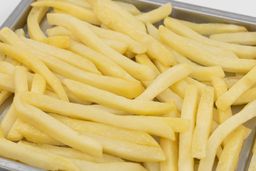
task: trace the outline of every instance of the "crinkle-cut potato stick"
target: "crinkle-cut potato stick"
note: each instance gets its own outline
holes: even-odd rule
[[[178,20],[181,22],[188,27],[189,27],[200,34],[208,36],[213,34],[224,33],[242,32],[247,32],[247,29],[243,26],[236,25],[232,24],[214,23],[195,23],[187,21],[182,20]]]
[[[174,141],[162,138],[160,140],[160,145],[162,148],[165,154],[166,158],[166,160],[162,162],[160,162],[160,170],[163,171],[177,171],[178,169],[178,144],[177,140]]]
[[[235,33],[228,33],[214,34],[209,37],[211,39],[223,42],[233,43],[237,44],[250,45],[256,45],[256,32],[237,32]]]
[[[22,40],[26,42],[30,47],[39,51],[46,54],[51,55],[72,65],[83,70],[98,74],[100,74],[95,65],[89,60],[83,57],[64,49],[57,48],[46,44],[29,39],[23,38]]]
[[[135,62],[125,57],[109,47],[96,36],[90,28],[88,23],[84,22],[73,17],[65,14],[48,14],[47,17],[48,21],[50,24],[59,25],[64,27],[70,30],[74,36],[75,36],[82,42],[95,50],[96,50],[107,56],[123,68],[130,74],[135,78],[139,79],[140,80],[150,80],[154,78],[155,76],[153,72],[148,67],[138,64]],[[127,79],[128,77],[129,79],[129,75],[125,75]],[[133,79],[130,75],[130,79],[132,80]]]
[[[252,59],[236,59],[222,58],[221,56],[217,56],[209,51],[205,50],[209,47],[206,45],[204,45],[198,42],[178,35],[173,32],[162,26],[161,25],[159,29],[160,33],[160,37],[164,42],[175,50],[187,57],[193,61],[206,66],[220,66],[224,69],[223,70],[228,72],[243,73],[248,72],[256,63],[256,61]],[[186,44],[186,46],[183,45]]]
[[[32,106],[23,102],[20,95],[19,97],[15,97],[14,102],[15,108],[18,112],[18,114],[19,118],[37,128],[42,131],[47,132],[47,134],[53,137],[61,142],[74,148],[94,156],[101,156],[102,154],[102,145],[98,142],[90,137],[81,135],[77,132],[71,129],[62,123],[45,113],[39,109]]]
[[[114,7],[114,5],[112,1],[100,1],[98,0],[94,2],[93,7],[94,11],[101,22],[106,25],[110,28],[116,31],[122,32],[122,33],[126,34],[135,40],[141,43],[145,46],[147,47],[147,53],[151,58],[159,60],[162,64],[169,66],[175,64],[175,61],[171,55],[165,47],[159,42],[149,35],[144,32],[139,30],[139,29],[134,28],[133,23],[126,20],[125,21],[123,16],[125,12],[120,8],[117,7],[119,6]],[[138,20],[133,16],[129,16],[134,18],[132,19],[134,20]]]
[[[96,25],[100,25],[100,23],[96,16],[95,15],[90,9],[85,9],[87,8],[80,7],[71,3],[66,2],[62,1],[54,0],[55,1],[48,0],[44,0],[42,1],[38,1],[31,4],[32,6],[37,7],[53,7],[59,9],[76,17],[80,19]]]
[[[43,18],[48,10],[48,8],[46,7],[33,7],[30,12],[27,19],[27,25],[29,36],[30,38],[38,41],[42,41],[45,40],[46,37],[44,33],[41,29],[40,27],[40,23]]]
[[[170,86],[179,81],[186,78],[191,72],[191,70],[187,64],[180,64],[170,68],[164,72],[159,75],[156,79],[151,82],[151,83],[143,93],[136,98],[138,100],[152,100],[158,95],[162,92],[170,87]]]
[[[148,116],[122,116],[113,114],[102,110],[96,109],[92,107],[78,104],[70,103],[62,103],[65,102],[45,95],[33,94],[34,93],[29,93],[23,95],[24,100],[31,104],[40,108],[47,112],[56,113],[62,115],[80,119],[88,120],[107,124],[118,127],[136,130],[144,131],[153,135],[157,135],[163,137],[170,138],[170,139],[174,138],[174,134],[171,125],[176,124],[185,131],[186,129],[187,123],[186,121],[173,118],[152,117]]]
[[[192,156],[195,158],[199,159],[203,159],[206,155],[206,150],[208,138],[210,134],[212,121],[213,117],[213,113],[214,95],[214,89],[211,87],[207,87],[202,91],[198,106],[197,114],[196,119],[196,124],[193,132],[192,147]]]
[[[167,3],[163,5],[158,8],[155,9],[145,13],[143,13],[137,16],[137,17],[139,20],[144,22],[145,23],[156,23],[162,20],[171,14],[172,10],[172,6],[171,3]]]
[[[236,114],[235,114],[229,118],[217,127],[216,129],[211,135],[208,141],[207,146],[206,153],[206,157],[202,159],[201,160],[199,166],[199,171],[208,171],[212,170],[213,165],[216,153],[218,148],[227,136],[233,131],[241,125],[247,121],[255,117],[256,117],[256,112],[255,114],[256,108],[256,101],[252,101],[244,107],[241,111]]]
[[[80,171],[72,162],[60,156],[49,153],[44,152],[44,153],[40,151],[32,152],[31,149],[27,148],[20,144],[15,143],[11,141],[7,140],[3,138],[0,138],[0,149],[1,147],[0,155],[11,159],[20,161],[29,165],[41,168],[48,170],[65,170]]]
[[[223,171],[232,170],[236,170],[240,154],[244,141],[248,136],[250,132],[250,129],[246,128],[247,127],[240,126],[237,130],[231,133],[228,137],[229,138],[226,144],[225,145],[220,157],[218,163],[216,170],[217,171]]]
[[[250,88],[256,83],[256,76],[255,78],[256,70],[256,66],[255,66],[244,76],[230,88],[230,89],[217,99],[216,103],[217,107],[223,110],[227,109],[230,106],[245,92]]]
[[[116,95],[112,93],[84,84],[74,81],[66,79],[63,82],[67,88],[77,96],[84,99],[109,107],[119,110],[124,111],[131,114],[146,115],[163,115],[168,113],[175,109],[175,105],[173,104],[155,102],[151,101],[135,100],[128,99],[124,97]]]
[[[189,86],[185,91],[185,95],[181,112],[181,118],[190,120],[190,127],[188,131],[183,133],[180,133],[179,138],[179,148],[178,167],[180,171],[193,171],[194,165],[194,160],[192,154],[192,142],[193,134],[195,123],[196,113],[198,104],[199,96],[199,92],[195,86]]]
[[[216,41],[212,39],[210,39],[199,34],[188,27],[184,25],[177,20],[172,18],[169,18],[165,19],[165,25],[169,28],[170,28],[175,32],[181,35],[186,37],[200,42],[208,45],[213,46],[226,50],[234,52],[237,55],[241,58],[255,58],[256,56],[256,47],[250,46],[241,45],[233,44],[222,42]]]

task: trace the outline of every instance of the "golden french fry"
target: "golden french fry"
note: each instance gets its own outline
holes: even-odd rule
[[[192,171],[194,167],[194,160],[192,154],[192,144],[193,134],[195,123],[196,112],[199,98],[199,93],[196,87],[192,86],[189,86],[186,90],[182,108],[181,113],[181,118],[190,120],[190,127],[188,131],[180,134],[179,137],[179,147],[178,170],[183,171]]]
[[[62,123],[53,118],[39,109],[27,104],[22,101],[20,96],[16,96],[14,102],[15,108],[18,112],[19,116],[19,118],[37,128],[42,131],[46,132],[51,136],[63,143],[77,149],[94,156],[101,156],[102,154],[102,145],[90,137],[78,134],[77,132],[71,129]]]
[[[200,102],[199,100],[197,115],[196,121],[196,125],[194,129],[192,143],[192,156],[195,158],[201,159],[205,157],[206,155],[206,150],[208,138],[210,134],[212,121],[213,117],[213,111],[214,95],[214,91],[212,87],[206,87],[201,93]]]
[[[167,171],[171,170],[176,171],[178,170],[178,144],[177,140],[173,141],[166,139],[160,139],[160,145],[162,148],[165,154],[166,160],[162,162],[160,162],[160,170],[163,171]]]
[[[43,42],[56,47],[65,49],[69,47],[70,45],[70,38],[67,36],[53,36],[51,37],[47,37],[47,38],[43,40]]]
[[[88,22],[93,24],[100,25],[100,23],[99,21],[93,12],[89,9],[83,8],[78,6],[71,3],[66,2],[62,1],[54,0],[56,1],[47,0],[43,0],[45,1],[38,1],[31,4],[32,6],[37,7],[53,7],[59,9],[76,17],[80,19]]]
[[[195,31],[203,35],[207,35],[206,36],[214,34],[223,33],[241,32],[245,32],[248,30],[243,26],[241,26],[232,24],[214,23],[195,23],[187,21],[182,20],[178,20],[181,22],[188,27],[189,27]]]
[[[137,16],[137,17],[139,20],[144,22],[145,23],[156,23],[162,20],[171,14],[172,10],[172,6],[171,3],[167,3],[163,5],[158,8],[155,9],[145,13],[143,13]]]
[[[182,37],[176,34],[162,26],[160,26],[159,30],[161,39],[171,47],[178,51],[180,53],[192,60],[200,64],[208,66],[220,66],[222,67],[224,71],[231,72],[235,72],[242,73],[247,72],[254,66],[256,61],[251,59],[246,59],[224,58],[216,55],[210,51],[207,51],[208,47],[208,46],[187,38]],[[184,46],[185,43],[188,46]]]
[[[212,169],[217,149],[228,135],[242,124],[256,116],[255,112],[256,108],[256,101],[253,101],[246,105],[241,111],[234,115],[229,118],[217,127],[216,129],[211,135],[208,141],[207,146],[206,153],[206,157],[200,160],[199,169],[199,171],[213,170]]]
[[[217,99],[216,103],[217,107],[223,110],[224,110],[231,106],[239,97],[240,96],[247,90],[253,86],[256,82],[255,73],[256,75],[256,67],[253,67],[250,71],[237,82],[226,92],[221,96]]]
[[[133,15],[139,15],[141,13],[138,8],[134,5],[129,3],[118,1],[113,1],[122,8],[124,9]]]
[[[209,37],[211,39],[223,42],[233,43],[237,44],[250,45],[256,45],[256,33],[254,32],[238,32],[234,33],[228,33],[214,34]]]

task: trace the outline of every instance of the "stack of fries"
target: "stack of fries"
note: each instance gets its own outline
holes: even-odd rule
[[[15,31],[6,28],[0,29],[0,51],[1,55],[0,68],[0,103],[2,104],[14,93],[14,97],[12,103],[0,123],[0,156],[19,161],[29,165],[48,170],[87,171],[205,171],[212,171],[215,162],[217,171],[235,171],[243,144],[250,132],[243,124],[256,116],[256,46],[256,33],[248,32],[245,27],[236,25],[213,23],[198,24],[171,18],[172,6],[168,3],[154,10],[146,12],[139,11],[134,5],[122,2],[107,0],[41,0],[33,3],[27,19],[28,36],[22,28]],[[249,171],[256,171],[256,144],[255,145]],[[231,112],[234,105],[245,105],[238,113]],[[45,17],[49,27],[43,31],[40,24]],[[153,24],[161,22],[164,23],[157,27]]]

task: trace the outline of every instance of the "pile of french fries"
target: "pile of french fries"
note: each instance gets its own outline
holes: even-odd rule
[[[246,27],[230,24],[208,23],[198,24],[171,18],[172,5],[169,3],[151,11],[141,12],[134,5],[122,2],[107,0],[41,0],[33,3],[27,19],[27,35],[22,28],[14,31],[8,28],[0,29],[0,52],[1,56],[0,67],[0,104],[4,107],[7,99],[14,94],[11,105],[6,111],[0,123],[0,156],[47,170],[84,171],[202,171],[212,171],[215,166],[218,171],[235,171],[239,160],[239,156],[244,142],[251,130],[242,124],[256,116],[256,46],[256,33],[247,31]],[[255,143],[249,171],[256,171],[256,145]],[[235,105],[244,105],[240,111],[231,111]]]

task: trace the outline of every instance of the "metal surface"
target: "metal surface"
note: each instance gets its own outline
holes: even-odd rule
[[[176,18],[182,19],[195,22],[211,22],[230,23],[242,25],[248,28],[249,30],[256,31],[256,18],[232,13],[226,12],[221,11],[188,4],[175,1],[171,1],[173,6],[172,16]],[[33,0],[22,0],[18,7],[14,11],[1,27],[5,27],[6,26],[15,29],[25,27],[26,21],[27,16],[30,9],[30,5]],[[247,170],[249,162],[250,162],[251,150],[252,145],[255,138],[256,118],[244,124],[248,127],[252,129],[252,132],[244,144],[243,149],[241,153],[238,167],[236,171],[243,171]],[[120,0],[122,1],[131,3],[137,6],[140,10],[145,11],[151,10],[157,7],[162,4],[170,1],[166,0]],[[16,162],[6,159],[0,158],[0,171],[2,167],[9,170],[18,171],[40,171],[40,169],[33,168],[20,163]],[[3,109],[0,109],[0,118],[5,113]]]

